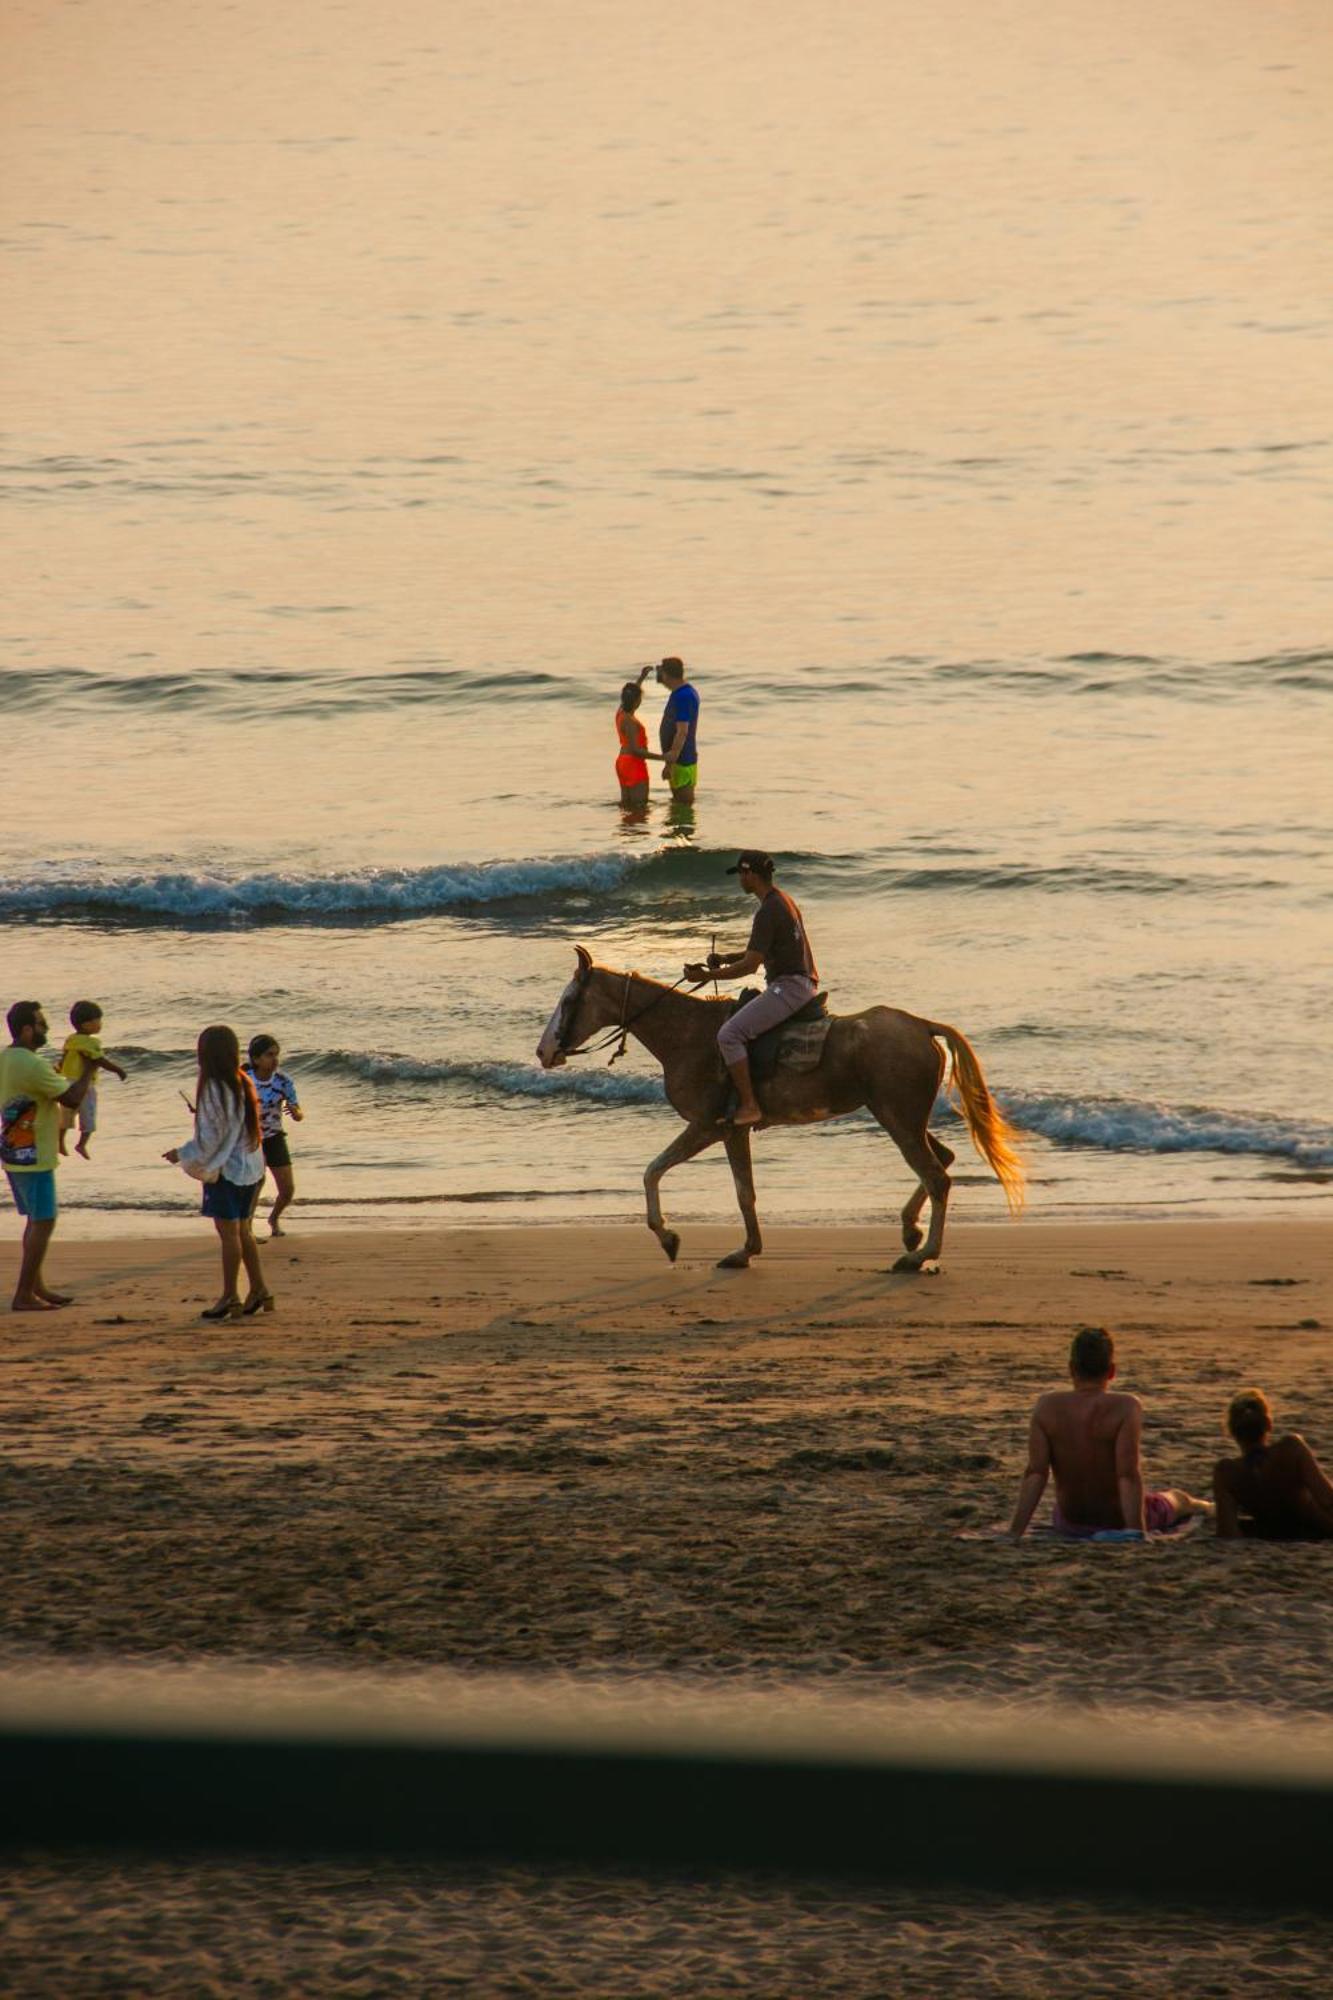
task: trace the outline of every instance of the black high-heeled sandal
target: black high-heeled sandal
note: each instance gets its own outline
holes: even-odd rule
[[[236,1296],[220,1301],[217,1305],[201,1312],[199,1316],[202,1320],[217,1322],[240,1316],[243,1310],[240,1300]]]
[[[271,1291],[266,1291],[248,1298],[241,1309],[244,1316],[254,1316],[261,1311],[273,1311],[277,1302],[275,1296]]]

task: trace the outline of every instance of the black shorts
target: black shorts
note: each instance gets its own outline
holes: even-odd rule
[[[290,1167],[292,1163],[287,1137],[283,1132],[263,1138],[263,1152],[266,1165],[271,1169]]]

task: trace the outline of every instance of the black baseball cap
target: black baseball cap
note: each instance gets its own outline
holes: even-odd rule
[[[739,855],[737,863],[725,871],[729,874],[738,874],[744,868],[767,878],[772,878],[775,864],[769,855],[760,850],[746,850]]]

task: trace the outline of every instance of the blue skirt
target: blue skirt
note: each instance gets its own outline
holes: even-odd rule
[[[256,1205],[262,1181],[241,1185],[220,1176],[216,1181],[203,1184],[201,1212],[212,1219],[238,1222],[249,1219]]]

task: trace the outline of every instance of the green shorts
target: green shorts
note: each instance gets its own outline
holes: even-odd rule
[[[696,786],[697,781],[698,767],[696,763],[688,766],[679,764],[672,766],[667,774],[672,792]]]

